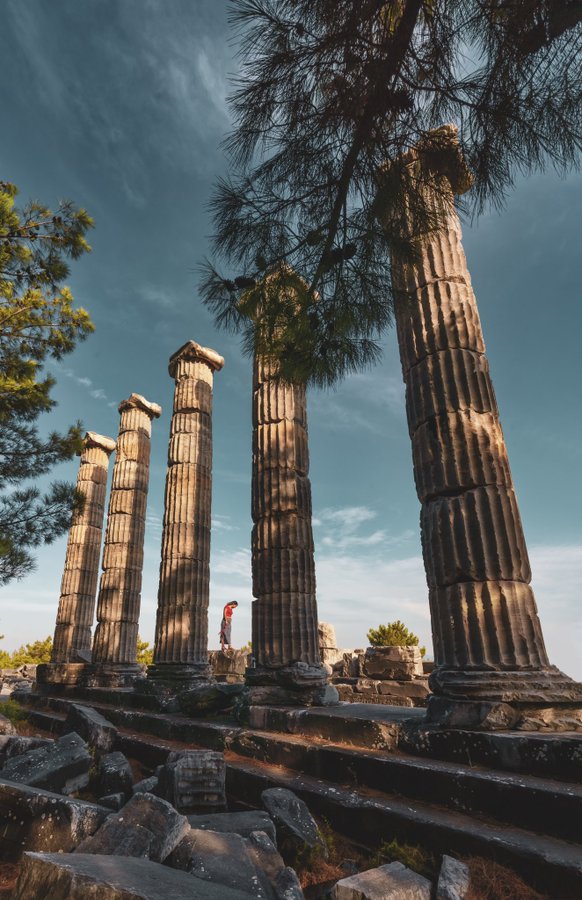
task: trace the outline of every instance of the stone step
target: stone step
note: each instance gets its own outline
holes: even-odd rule
[[[305,737],[261,732],[243,731],[228,740],[227,748],[238,755],[277,765],[317,778],[322,778],[341,785],[360,786],[393,793],[412,800],[422,800],[448,807],[459,812],[488,817],[497,821],[567,840],[582,842],[582,787],[539,777],[515,774],[393,753],[375,752],[363,749],[352,749],[327,743],[320,743]]]
[[[471,814],[568,840],[582,840],[579,823],[582,819],[582,787],[539,777],[513,774],[405,755],[401,753],[350,748],[325,742],[321,738],[255,731],[200,721],[175,722],[172,716],[155,716],[155,731],[149,731],[153,714],[137,714],[133,711],[119,711],[117,716],[100,704],[98,711],[124,729],[122,749],[154,767],[161,761],[157,750],[148,751],[138,739],[134,749],[129,744],[129,735],[146,732],[170,741],[178,740],[205,747],[228,750],[240,756],[277,765],[314,777],[345,785],[387,791],[410,799],[432,802],[462,813]],[[61,734],[68,702],[59,698],[55,704],[59,709],[31,710],[30,720],[40,728]]]
[[[539,888],[565,900],[582,897],[582,853],[579,845],[502,824],[486,822],[467,815],[415,800],[413,804],[404,799],[362,787],[352,790],[325,780],[299,774],[283,767],[229,755],[227,766],[227,795],[251,807],[260,806],[260,793],[268,787],[278,786],[290,789],[305,801],[311,811],[332,821],[336,830],[361,845],[374,848],[396,837],[400,843],[410,843],[435,852],[488,857],[521,873]]]

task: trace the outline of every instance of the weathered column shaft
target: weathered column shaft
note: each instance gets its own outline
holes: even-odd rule
[[[146,509],[149,478],[151,423],[154,417],[159,417],[161,408],[136,394],[132,394],[129,399],[120,404],[120,425],[110,498],[97,611],[97,624],[93,648],[93,664],[135,665],[139,619]]]
[[[442,226],[420,237],[417,258],[408,261],[392,256],[396,302],[396,322],[406,394],[406,407],[412,446],[416,489],[422,505],[421,524],[423,554],[429,590],[436,668],[430,682],[434,692],[461,698],[517,699],[526,702],[570,694],[573,682],[549,664],[530,580],[530,566],[491,379],[476,302],[461,242],[460,222],[454,208],[453,192],[466,190],[470,182],[451,126],[440,130],[448,156],[447,177],[413,151],[412,164],[429,166],[426,199],[442,218]],[[524,677],[535,672],[548,674],[535,682]]]
[[[154,655],[154,666],[150,671],[151,676],[163,676],[168,666],[184,666],[186,671],[199,669],[202,675],[208,674],[208,619],[211,518],[212,452],[212,399],[213,373],[223,368],[224,360],[214,351],[190,341],[170,358],[169,371],[176,383],[169,446],[162,547]]]
[[[88,655],[91,651],[91,630],[94,616],[97,586],[109,458],[115,447],[114,440],[89,431],[84,439],[76,485],[77,489],[84,497],[83,509],[74,513],[69,534],[54,637],[52,656],[52,663],[81,662],[78,651]]]
[[[254,524],[252,539],[253,611],[253,653],[257,666],[271,668],[289,666],[299,662],[320,667],[318,643],[314,551],[311,520],[311,488],[308,475],[309,465],[305,386],[275,380],[273,366],[258,357],[254,365],[253,409],[252,517]]]

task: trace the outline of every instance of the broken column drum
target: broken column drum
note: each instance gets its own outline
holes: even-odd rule
[[[252,703],[284,702],[311,703],[324,701],[327,673],[321,663],[319,649],[310,482],[305,385],[278,380],[276,363],[264,357],[255,356],[253,389],[252,544],[253,607],[252,618],[252,651],[255,667],[247,669],[246,680],[253,687]],[[328,688],[329,701],[337,698],[336,690]]]
[[[465,192],[472,183],[460,152],[453,125],[434,132],[440,140],[438,158],[417,150],[410,152],[410,165],[424,167],[427,202],[442,220],[440,226],[420,237],[416,259],[406,261],[392,255],[396,323],[406,394],[406,405],[417,493],[421,503],[422,548],[429,591],[436,668],[429,683],[435,694],[451,700],[544,705],[577,702],[582,696],[578,685],[549,664],[530,580],[530,567],[473,290],[461,241],[461,229],[452,194]],[[448,704],[432,697],[428,713],[438,720]]]
[[[90,658],[91,650],[91,630],[94,617],[97,588],[109,458],[115,447],[115,441],[93,432],[87,432],[83,441],[76,487],[84,497],[83,507],[74,513],[69,534],[55,630],[51,663],[79,663]]]
[[[183,681],[210,678],[208,655],[209,562],[210,558],[212,463],[212,393],[214,372],[222,369],[225,360],[214,351],[189,340],[169,360],[169,374],[175,381],[174,405],[170,431],[158,603],[153,666],[147,672],[150,678]]]
[[[98,622],[94,638],[92,662],[96,668],[89,681],[94,684],[122,685],[140,672],[136,659],[141,590],[146,509],[149,478],[150,444],[152,419],[160,416],[162,408],[137,394],[133,394],[119,405],[120,425],[109,505],[97,613]]]

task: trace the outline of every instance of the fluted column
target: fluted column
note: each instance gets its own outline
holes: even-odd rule
[[[76,487],[85,499],[82,509],[74,513],[68,539],[52,653],[52,663],[82,663],[79,652],[89,658],[91,653],[91,630],[94,616],[102,533],[109,458],[116,446],[113,440],[93,432],[87,432],[84,438]]]
[[[136,653],[140,606],[146,507],[149,479],[151,421],[161,415],[161,408],[138,394],[133,394],[119,405],[120,425],[109,505],[97,611],[97,625],[93,646],[93,663],[96,669],[89,679],[92,684],[123,685],[139,672],[136,660]]]
[[[174,405],[170,431],[158,603],[153,665],[147,674],[150,678],[182,682],[210,677],[208,658],[208,623],[212,466],[212,399],[213,375],[223,367],[225,360],[214,351],[189,340],[169,360],[169,374],[175,381]]]
[[[252,546],[253,605],[252,620],[252,651],[255,667],[247,670],[246,680],[252,687],[252,703],[279,702],[305,704],[334,701],[338,698],[333,688],[326,689],[327,674],[321,663],[318,642],[318,627],[310,481],[305,386],[276,379],[276,366],[266,358],[256,357],[254,365],[253,390]]]
[[[421,505],[421,537],[430,602],[436,668],[429,684],[437,696],[453,700],[546,705],[582,699],[578,685],[549,664],[530,580],[530,566],[473,290],[461,241],[460,223],[454,207],[453,193],[463,193],[470,185],[470,176],[461,157],[453,125],[436,131],[439,152],[411,151],[410,162],[425,180],[427,204],[440,217],[442,225],[419,238],[416,258],[407,261],[392,255],[397,330],[406,394],[406,408],[411,439],[416,486]],[[429,711],[433,718],[453,718],[451,704],[432,698]],[[506,709],[506,719],[497,710],[498,724],[515,724],[519,715]],[[474,710],[468,718],[479,724]]]

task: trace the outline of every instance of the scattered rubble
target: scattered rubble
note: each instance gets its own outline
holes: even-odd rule
[[[259,810],[237,812],[227,812],[204,815],[189,815],[188,819],[193,829],[211,830],[216,832],[237,834],[243,837],[248,837],[254,832],[263,831],[276,846],[276,830],[272,819],[267,813]]]
[[[274,822],[277,835],[277,845],[282,848],[285,858],[288,853],[288,861],[293,862],[297,855],[304,851],[305,847],[318,850],[324,858],[327,858],[327,847],[317,825],[305,803],[291,791],[284,788],[269,788],[261,793],[261,801]]]
[[[122,752],[116,751],[105,755],[99,762],[99,780],[100,790],[103,795],[108,795],[120,793],[127,799],[131,796],[133,787],[133,773],[129,762]]]
[[[160,798],[146,793],[141,793],[133,796],[118,814],[110,815],[96,833],[79,844],[77,852],[110,855],[143,857],[162,863],[190,829],[188,820],[177,812],[171,804]]]
[[[74,731],[82,737],[90,747],[94,749],[98,755],[110,753],[113,749],[118,733],[117,728],[95,710],[90,707],[77,704],[70,704],[65,722],[65,731]]]
[[[464,863],[450,856],[444,855],[443,857],[436,890],[436,900],[465,900],[469,892],[470,875],[468,866]]]
[[[5,764],[2,770],[2,777],[10,781],[65,794],[71,794],[89,785],[89,770],[93,761],[85,743],[79,735],[73,732],[62,737],[53,743],[11,758]]]
[[[336,884],[331,893],[332,900],[389,900],[431,900],[431,882],[427,879],[409,869],[399,862],[394,862],[389,864],[357,874],[341,880]]]

